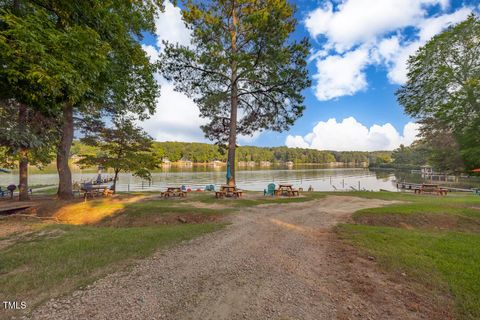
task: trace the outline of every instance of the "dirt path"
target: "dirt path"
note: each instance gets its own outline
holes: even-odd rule
[[[385,205],[385,201],[346,197],[330,196],[324,199],[298,204],[260,206],[236,215],[232,219],[233,223],[223,230],[183,244],[142,261],[132,271],[112,274],[83,290],[60,300],[51,301],[34,312],[33,319],[263,319],[413,319],[434,318],[440,316],[432,305],[424,302],[404,284],[389,279],[387,275],[380,272],[373,261],[357,257],[346,246],[342,246],[330,228],[337,223],[348,220],[352,212],[362,208]]]

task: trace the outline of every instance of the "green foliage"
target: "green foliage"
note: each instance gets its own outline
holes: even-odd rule
[[[430,138],[438,134],[451,134],[455,140],[467,168],[480,167],[480,136],[479,132],[480,116],[480,22],[477,16],[472,14],[467,20],[446,30],[433,38],[414,55],[409,60],[408,82],[397,93],[398,100],[408,114],[421,120],[423,127],[423,134],[430,133]],[[453,163],[445,166],[453,170],[458,169],[458,160]],[[451,145],[451,150],[456,146]],[[427,142],[433,140],[427,138]]]
[[[115,120],[113,128],[105,128],[96,134],[84,137],[82,140],[88,145],[97,147],[100,151],[96,154],[87,154],[79,155],[83,158],[77,162],[79,165],[87,167],[97,165],[101,165],[106,168],[111,168],[115,170],[115,179],[119,172],[132,172],[133,174],[146,179],[150,179],[150,171],[157,167],[159,160],[152,151],[152,140],[147,134],[133,123],[131,119],[121,118]]]
[[[404,145],[400,145],[400,147],[396,149],[392,152],[392,156],[393,160],[392,165],[397,168],[408,168],[409,166],[417,168],[427,164],[429,157],[427,151],[422,145],[418,144],[414,144],[406,147]]]
[[[158,92],[158,86],[153,75],[158,67],[150,62],[139,41],[144,31],[154,31],[154,19],[158,8],[162,6],[162,0],[132,1],[128,0],[104,1],[35,0],[0,1],[0,59],[2,66],[0,70],[0,102],[12,100],[43,114],[53,120],[50,130],[60,129],[57,137],[57,164],[59,175],[59,197],[67,199],[72,196],[72,183],[68,160],[74,129],[74,117],[85,132],[105,117],[133,114],[142,119],[153,113]],[[33,143],[48,135],[43,133],[34,139],[22,134],[18,138]],[[1,123],[0,128],[11,127],[17,118],[13,117],[6,123]],[[26,122],[18,120],[19,124],[24,127]],[[22,154],[30,148],[23,147]],[[25,155],[21,163],[25,163]],[[26,130],[16,130],[22,133]]]
[[[102,42],[98,34],[89,28],[84,28],[77,25],[60,29],[48,10],[27,3],[20,15],[4,9],[0,11],[0,58],[4,66],[0,71],[1,90],[0,97],[11,98],[51,114],[59,111],[56,100],[61,98],[72,103],[78,102],[84,95],[90,92],[92,83],[98,78],[99,74],[106,66],[108,53],[110,49],[107,43]]]
[[[380,161],[390,162],[391,158],[391,151],[361,152],[346,152],[324,151],[309,149],[281,147],[265,147],[241,146],[237,148],[237,159],[240,161],[255,161],[253,162],[267,161],[281,163],[290,161],[298,164],[307,163],[325,164],[335,162],[354,163],[358,165],[364,162],[368,162],[372,159],[383,159]],[[210,144],[202,143],[172,142],[153,142],[152,147],[153,151],[159,159],[165,158],[172,162],[176,162],[182,160],[189,160],[196,163],[212,162],[216,160],[226,162],[226,155],[219,146]],[[78,155],[82,154],[99,155],[101,152],[98,147],[87,145],[75,140],[72,150],[72,154]]]
[[[16,166],[20,156],[20,150],[26,150],[28,161],[31,165],[35,165],[41,167],[50,163],[54,156],[53,147],[56,140],[57,134],[50,119],[32,108],[23,105],[23,120],[18,122],[20,105],[11,100],[0,103],[0,126],[1,130],[0,139],[0,144],[2,147],[0,151],[0,166],[12,168]]]

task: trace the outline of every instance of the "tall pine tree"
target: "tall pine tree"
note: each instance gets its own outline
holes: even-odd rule
[[[290,127],[298,117],[302,115],[304,108],[301,91],[310,85],[306,66],[309,44],[306,39],[297,42],[290,39],[297,23],[294,17],[294,8],[285,0],[215,0],[213,1],[187,1],[182,12],[184,21],[192,31],[192,42],[190,47],[170,44],[166,44],[162,58],[163,74],[169,80],[173,80],[178,90],[193,98],[198,105],[202,116],[210,120],[208,124],[202,127],[206,137],[220,144],[228,144],[228,160],[231,170],[231,177],[226,183],[235,186],[235,155],[237,135],[251,135],[256,132],[264,130],[283,131]]]

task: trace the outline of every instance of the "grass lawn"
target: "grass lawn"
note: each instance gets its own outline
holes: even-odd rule
[[[244,197],[237,199],[230,199],[226,198],[222,199],[216,199],[213,193],[190,193],[185,201],[198,201],[207,204],[223,204],[235,208],[243,208],[266,204],[304,202],[322,198],[326,196],[326,193],[318,192],[302,192],[300,197],[285,197],[263,196],[263,192],[253,191],[244,191]]]
[[[26,301],[29,307],[33,307],[44,300],[67,293],[76,288],[89,284],[99,277],[125,267],[135,260],[147,256],[157,249],[199,236],[205,233],[217,230],[224,225],[223,224],[188,224],[133,228],[116,228],[64,225],[49,225],[36,232],[23,235],[13,244],[0,251],[0,296],[4,300]]]
[[[25,228],[0,239],[0,298],[4,300],[26,301],[30,310],[45,300],[68,293],[77,288],[88,285],[96,279],[131,265],[137,260],[148,256],[158,249],[220,229],[226,224],[219,218],[241,209],[263,204],[297,202],[307,201],[326,196],[320,193],[310,193],[298,198],[285,198],[263,197],[263,193],[246,191],[244,199],[216,199],[213,193],[192,193],[183,199],[162,199],[151,193],[142,193],[72,202],[46,201],[39,212],[41,216],[54,216],[61,224],[50,222],[35,222],[34,227]],[[30,221],[0,221],[0,228],[8,228],[7,223],[17,228],[19,223],[26,227]],[[207,219],[186,219],[187,224],[179,222],[176,217],[201,217]]]
[[[432,288],[434,294],[451,294],[455,302],[455,313],[459,319],[480,319],[480,229],[476,226],[480,225],[480,196],[452,194],[446,197],[424,196],[383,192],[385,193],[349,193],[363,197],[404,201],[386,207],[361,210],[355,213],[354,218],[355,224],[345,224],[338,227],[340,236],[370,255],[376,256],[381,265],[397,274],[406,273],[410,279],[421,282]]]

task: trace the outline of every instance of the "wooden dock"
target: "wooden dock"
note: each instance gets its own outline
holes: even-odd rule
[[[412,191],[421,187],[422,187],[422,183],[418,183],[400,182],[396,182],[396,185],[397,189],[402,190],[412,190]],[[437,186],[443,189],[448,189],[449,191],[460,192],[471,192],[474,190],[470,189],[458,188],[440,185]]]
[[[39,205],[35,202],[30,201],[28,202],[22,202],[14,201],[16,202],[7,201],[4,201],[0,202],[0,215],[8,215],[18,212],[16,211],[21,211],[27,209],[38,206]]]

